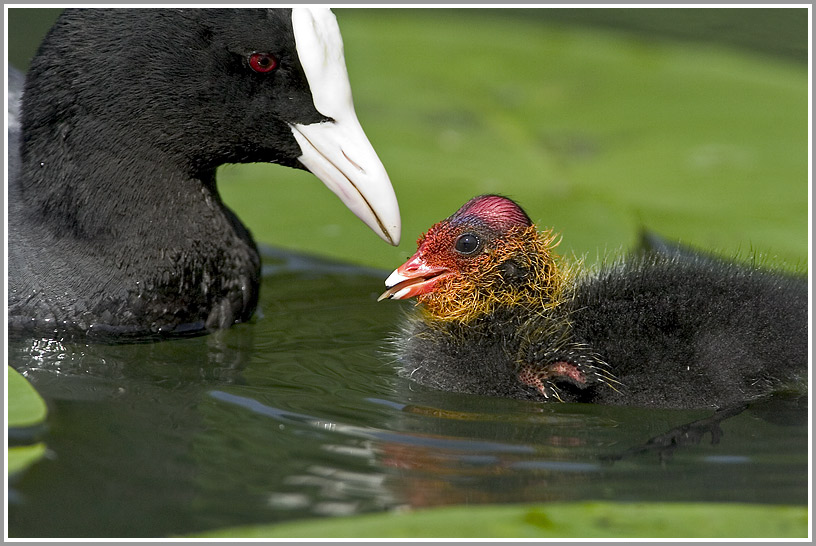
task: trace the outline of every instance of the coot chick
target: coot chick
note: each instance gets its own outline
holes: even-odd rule
[[[557,239],[551,230],[539,232],[524,211],[510,199],[492,194],[474,198],[419,238],[417,253],[390,275],[382,299],[417,298],[420,312],[410,316],[395,340],[395,352],[403,374],[420,383],[444,390],[527,399],[552,400],[667,408],[727,407],[760,397],[807,377],[807,287],[805,278],[746,265],[676,253],[642,253],[602,265],[594,271],[579,271],[579,265],[567,263],[553,252]]]
[[[11,335],[144,337],[207,332],[250,319],[258,300],[260,261],[254,240],[245,226],[223,203],[216,188],[215,169],[225,163],[268,162],[311,170],[358,216],[387,242],[399,243],[400,215],[388,176],[360,126],[353,107],[339,27],[330,10],[285,9],[66,9],[40,46],[25,80],[21,119],[9,124],[11,175],[9,181],[9,253],[8,326]]]

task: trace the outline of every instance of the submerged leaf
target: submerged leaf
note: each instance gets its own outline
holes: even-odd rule
[[[22,470],[45,455],[46,448],[44,443],[38,443],[33,445],[9,448],[7,452],[8,474],[10,475]]]

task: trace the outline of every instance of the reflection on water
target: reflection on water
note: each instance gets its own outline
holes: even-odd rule
[[[9,536],[165,536],[235,525],[450,504],[598,499],[630,501],[730,501],[803,504],[807,502],[807,410],[802,399],[767,401],[717,423],[708,411],[678,411],[553,404],[487,398],[434,391],[397,377],[383,345],[402,317],[400,304],[376,305],[385,273],[279,252],[266,251],[261,307],[253,322],[208,336],[130,345],[89,345],[42,340],[9,345],[9,362],[25,374],[48,401],[47,457],[11,480]]]

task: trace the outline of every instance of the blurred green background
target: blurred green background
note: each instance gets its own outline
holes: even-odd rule
[[[729,256],[759,253],[771,262],[805,269],[808,256],[808,12],[805,8],[556,9],[335,9],[345,41],[346,58],[359,118],[390,175],[401,205],[404,242],[396,249],[381,242],[310,174],[271,165],[231,165],[220,168],[218,183],[224,197],[262,243],[308,251],[390,270],[413,253],[418,235],[477,193],[496,192],[516,198],[539,225],[562,232],[561,254],[585,256],[589,262],[635,245],[640,228]],[[9,10],[9,59],[24,68],[56,11],[22,8]]]

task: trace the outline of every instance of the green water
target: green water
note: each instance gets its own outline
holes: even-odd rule
[[[48,402],[50,411],[43,436],[48,456],[11,480],[9,495],[9,536],[14,537],[168,536],[246,524],[284,522],[306,517],[337,516],[440,505],[585,500],[644,501],[720,501],[801,505],[807,503],[807,410],[795,400],[772,400],[722,422],[716,445],[709,433],[669,451],[639,449],[649,440],[674,428],[712,415],[707,411],[664,411],[523,402],[433,391],[399,377],[384,349],[410,302],[376,302],[385,272],[267,251],[260,309],[254,321],[214,335],[149,344],[97,345],[16,342],[9,347],[9,362],[29,379]]]

